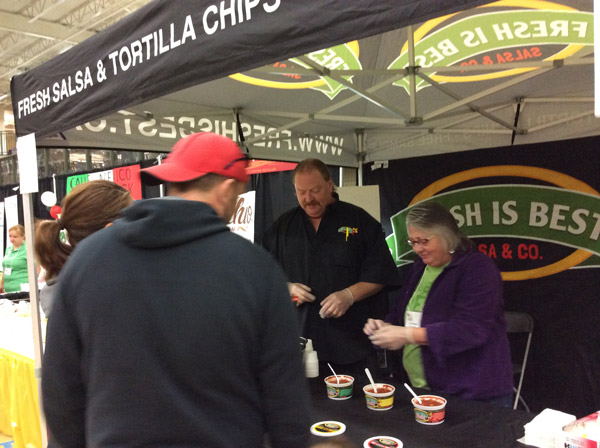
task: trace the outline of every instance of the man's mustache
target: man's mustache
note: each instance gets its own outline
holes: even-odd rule
[[[315,200],[308,202],[303,202],[303,207],[310,206],[317,206],[321,204],[317,201],[313,201]]]

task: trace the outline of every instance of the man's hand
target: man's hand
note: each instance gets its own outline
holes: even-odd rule
[[[408,344],[413,344],[415,341],[413,335],[414,328],[401,326],[387,325],[376,330],[373,334],[369,336],[370,341],[375,345],[382,348],[390,350],[397,350]]]
[[[320,314],[321,318],[338,318],[344,315],[346,312],[354,302],[354,297],[350,289],[346,288],[344,290],[338,291],[331,294],[321,302],[321,307]]]
[[[300,306],[302,303],[309,302],[313,302],[316,297],[310,293],[311,288],[303,284],[299,283],[287,283],[289,292],[291,297],[292,301],[296,302],[296,306]]]

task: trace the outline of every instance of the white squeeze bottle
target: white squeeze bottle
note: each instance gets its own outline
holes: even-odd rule
[[[308,378],[314,378],[319,376],[319,365],[317,353],[313,348],[311,339],[308,339],[304,352],[303,363],[304,361],[305,376]]]

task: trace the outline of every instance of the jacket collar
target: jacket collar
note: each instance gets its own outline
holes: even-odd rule
[[[447,265],[445,269],[449,269],[458,266],[464,262],[468,254],[472,251],[459,251],[461,250],[455,252],[452,256],[450,263]],[[425,268],[425,263],[418,256],[414,263],[421,269],[424,270]]]

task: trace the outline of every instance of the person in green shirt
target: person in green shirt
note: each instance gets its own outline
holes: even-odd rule
[[[7,247],[2,264],[3,275],[0,285],[2,292],[16,292],[21,291],[21,284],[28,283],[27,259],[24,227],[21,225],[14,225],[9,230],[9,237],[12,247]]]
[[[368,319],[363,330],[375,346],[398,352],[402,367],[396,372],[409,380],[414,388],[427,389],[439,395],[452,395],[491,403],[509,408],[513,401],[513,375],[504,309],[503,287],[501,273],[493,260],[476,249],[475,244],[460,230],[453,214],[442,205],[433,201],[414,204],[407,214],[408,242],[417,256],[405,280],[397,301],[384,320]]]

